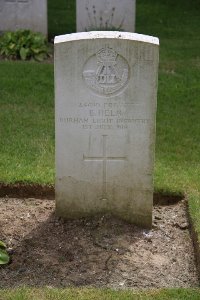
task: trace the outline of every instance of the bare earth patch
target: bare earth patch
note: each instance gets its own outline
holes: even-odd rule
[[[0,238],[11,248],[12,256],[12,262],[8,266],[0,267],[0,288],[10,287],[23,285],[63,287],[70,286],[86,286],[121,288],[186,287],[197,287],[199,283],[194,258],[194,253],[188,225],[185,201],[181,201],[173,205],[154,207],[154,218],[153,229],[149,231],[141,229],[113,217],[107,216],[97,216],[91,219],[84,219],[72,221],[63,221],[54,215],[55,204],[53,200],[22,199],[0,198]]]

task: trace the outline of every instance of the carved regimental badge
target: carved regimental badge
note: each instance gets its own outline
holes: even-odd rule
[[[129,69],[127,61],[124,58],[111,48],[105,47],[100,50],[88,60],[84,66],[83,75],[86,85],[96,93],[102,95],[108,96],[114,94],[123,89],[126,85],[128,81],[129,75]]]

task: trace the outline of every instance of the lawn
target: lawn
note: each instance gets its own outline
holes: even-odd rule
[[[76,14],[75,10],[76,0],[55,0],[57,1],[52,0],[48,0],[48,29],[49,39],[51,39],[56,35],[62,34],[71,33],[76,31],[76,20],[75,18]]]
[[[155,169],[155,191],[167,194],[183,194],[189,199],[189,211],[200,240],[200,164],[199,156],[200,150],[200,124],[199,120],[200,112],[200,39],[199,35],[200,21],[200,4],[198,0],[139,0],[137,4],[136,32],[160,37],[160,56],[158,102],[157,123],[156,158]],[[54,98],[53,65],[48,63],[18,62],[12,62],[0,61],[0,74],[1,78],[0,101],[1,138],[0,143],[0,181],[7,183],[22,182],[46,184],[54,184]],[[66,1],[62,0],[55,1],[49,0],[49,37],[59,34],[75,32],[75,1],[70,0]],[[109,297],[97,291],[91,299],[151,299],[199,299],[200,295],[194,291],[178,291],[164,291],[146,295],[135,296],[111,293]],[[64,299],[64,297],[45,296],[40,299]],[[82,294],[79,299],[89,299]]]
[[[178,299],[185,300],[183,299],[192,300],[199,300],[200,296],[200,290],[194,289],[173,289],[169,290],[165,289],[161,290],[153,290],[145,292],[127,291],[115,291],[107,289],[103,290],[97,289],[82,289],[84,288],[76,289],[54,289],[50,288],[38,289],[34,289],[20,288],[22,289],[3,291],[0,295],[0,300],[75,300],[73,299],[82,300],[180,300]]]

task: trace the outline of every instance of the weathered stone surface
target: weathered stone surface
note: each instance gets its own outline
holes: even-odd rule
[[[157,38],[132,33],[112,32],[88,32],[55,37],[55,68],[56,122],[56,199],[57,213],[66,218],[72,218],[86,216],[98,213],[109,212],[136,224],[150,227],[152,222],[153,176],[157,80],[159,42]]]
[[[47,0],[0,0],[0,31],[14,31],[20,29],[29,29],[34,31],[44,33],[42,34],[47,35]]]
[[[131,32],[135,32],[135,14],[136,0],[80,0],[76,0],[77,22],[77,32],[89,31],[94,30],[119,30]]]

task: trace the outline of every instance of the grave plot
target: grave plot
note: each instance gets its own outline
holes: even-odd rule
[[[124,288],[147,288],[170,287],[197,287],[199,283],[196,271],[192,241],[190,236],[186,210],[186,204],[184,200],[178,202],[172,205],[155,205],[153,212],[153,230],[145,230],[107,215],[103,215],[90,218],[71,221],[65,221],[55,216],[55,202],[52,200],[0,198],[0,236],[10,248],[12,260],[10,264],[0,268],[0,288],[25,285],[32,286],[50,286],[54,287],[81,286]]]

